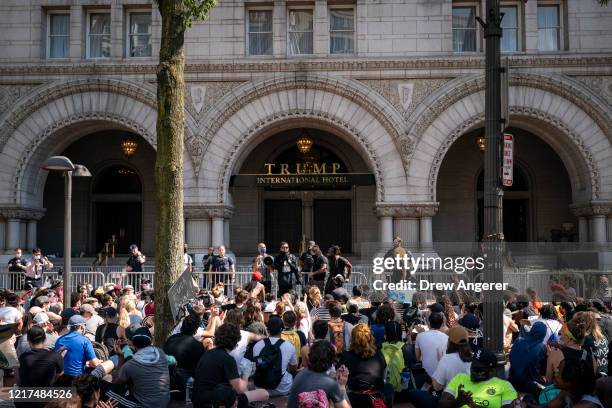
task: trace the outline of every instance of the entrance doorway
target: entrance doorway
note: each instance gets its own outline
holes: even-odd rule
[[[289,243],[290,251],[297,253],[301,239],[302,231],[302,205],[301,200],[285,199],[279,199],[277,200],[265,200],[264,205],[264,241],[273,252],[277,252],[280,246],[280,241],[285,241]]]
[[[314,239],[325,254],[332,245],[339,245],[343,253],[348,253],[352,252],[351,210],[351,200],[347,199],[314,199]]]

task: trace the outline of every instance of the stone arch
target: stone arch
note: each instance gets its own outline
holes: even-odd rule
[[[574,81],[563,78],[565,82],[561,83],[558,78],[521,74],[510,78],[511,125],[524,128],[544,139],[561,158],[570,176],[574,203],[609,197],[612,192],[612,186],[602,185],[600,181],[612,176],[612,169],[609,164],[612,159],[612,136],[608,112],[599,99]],[[435,200],[438,170],[446,153],[454,141],[464,133],[482,124],[484,120],[484,83],[481,74],[465,79],[455,80],[436,93],[438,97],[432,96],[415,112],[410,123],[410,134],[418,141],[411,159],[409,184],[416,187],[428,200]]]
[[[47,156],[60,153],[73,142],[89,133],[104,129],[126,130],[140,135],[155,149],[156,108],[155,93],[147,87],[123,81],[100,79],[78,80],[65,83],[55,83],[45,87],[35,94],[26,98],[7,115],[0,129],[0,137],[1,157],[6,167],[11,169],[11,177],[0,181],[3,192],[0,196],[0,202],[36,208],[42,206],[42,192],[46,178],[46,172],[40,170],[39,166]],[[191,160],[185,160],[185,174],[186,184],[195,185]],[[185,139],[194,139],[193,134],[187,126]]]
[[[339,137],[343,137],[360,151],[377,179],[377,201],[405,201],[407,193],[404,153],[407,146],[412,146],[412,142],[407,138],[404,124],[396,110],[378,94],[361,84],[328,76],[301,73],[296,75],[283,75],[242,86],[220,102],[208,114],[207,126],[203,133],[204,139],[209,141],[203,162],[205,178],[201,180],[200,187],[206,190],[215,189],[203,199],[209,202],[228,203],[229,178],[234,170],[237,159],[263,130],[294,120],[312,120],[317,123],[327,124]]]
[[[405,172],[408,164],[407,157],[414,143],[407,135],[405,123],[400,113],[382,96],[359,81],[345,79],[330,75],[302,72],[291,74],[279,74],[259,81],[246,83],[236,88],[226,95],[209,110],[201,121],[204,125],[197,131],[204,146],[206,156],[210,146],[229,121],[241,115],[240,122],[248,117],[249,125],[239,127],[240,131],[244,132],[263,117],[271,117],[276,113],[298,110],[327,112],[322,116],[331,118],[349,107],[356,107],[375,121],[389,136],[400,156]],[[347,122],[346,118],[338,118]]]

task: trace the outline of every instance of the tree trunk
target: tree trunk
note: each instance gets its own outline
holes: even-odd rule
[[[173,326],[173,319],[167,294],[169,289],[182,272],[184,233],[183,204],[183,160],[184,138],[184,37],[186,26],[186,11],[182,0],[164,0],[159,2],[162,19],[162,31],[159,64],[157,72],[157,100],[158,106],[157,129],[157,152],[155,168],[155,175],[158,205],[158,213],[155,260],[155,343],[159,346],[163,345]]]

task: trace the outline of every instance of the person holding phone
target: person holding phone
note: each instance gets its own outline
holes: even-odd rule
[[[32,252],[32,259],[28,263],[26,267],[25,274],[25,284],[26,288],[38,288],[43,286],[43,281],[42,277],[44,273],[44,271],[53,268],[53,264],[49,261],[47,257],[42,256],[42,252],[40,248],[34,248]]]
[[[147,258],[139,250],[138,245],[132,244],[129,248],[131,254],[126,263],[126,268],[127,272],[143,272],[143,266]]]

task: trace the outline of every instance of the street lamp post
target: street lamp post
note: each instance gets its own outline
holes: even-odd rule
[[[64,156],[52,156],[45,161],[42,168],[49,171],[61,172],[64,174],[65,188],[65,206],[64,229],[64,261],[63,284],[63,299],[64,309],[70,307],[70,286],[71,264],[71,210],[72,188],[72,177],[91,177],[91,174],[85,166],[73,164],[71,160]]]
[[[502,34],[500,8],[500,0],[486,0],[486,23],[481,19],[477,19],[484,28],[484,36],[486,44],[485,67],[485,134],[486,142],[484,164],[484,248],[487,261],[485,272],[485,282],[503,282],[503,190],[501,177],[502,161],[501,74],[500,41]],[[503,331],[502,327],[503,307],[501,294],[493,291],[485,291],[483,298],[484,325],[483,330],[485,347],[492,350],[502,357],[503,347]]]

